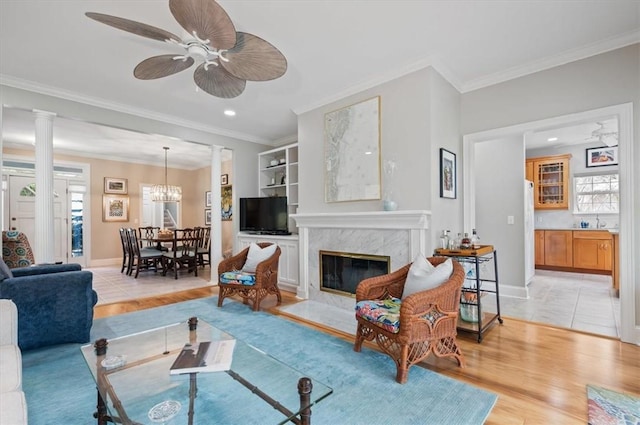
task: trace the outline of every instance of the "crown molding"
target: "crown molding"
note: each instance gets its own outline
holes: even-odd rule
[[[515,67],[466,82],[461,85],[461,93],[464,93],[490,86],[566,64],[572,62],[638,43],[640,43],[640,30],[635,30],[620,36],[614,37],[587,45],[583,47],[570,50],[524,65]]]
[[[249,134],[231,131],[215,127],[204,125],[200,123],[192,121],[179,119],[173,116],[158,113],[144,109],[105,100],[99,98],[91,97],[22,79],[0,74],[0,85],[2,85],[38,93],[106,109],[180,126],[197,130],[216,135],[223,136],[254,143],[271,145],[272,141]]]
[[[438,72],[451,84],[459,91],[459,79],[441,61],[434,57],[419,60],[405,65],[405,66],[380,74],[373,78],[362,82],[345,90],[311,103],[292,108],[293,112],[298,115],[311,111],[353,95],[420,70],[430,67],[434,68]]]

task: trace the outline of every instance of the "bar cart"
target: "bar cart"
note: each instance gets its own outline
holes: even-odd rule
[[[479,344],[482,340],[483,335],[496,320],[502,325],[503,321],[500,312],[500,307],[498,277],[497,252],[492,245],[482,245],[472,249],[447,249],[439,248],[435,250],[434,255],[455,258],[464,267],[466,276],[463,285],[460,304],[460,313],[457,326],[458,330],[477,334]],[[484,295],[495,296],[496,312],[485,312],[482,308],[482,299]],[[493,276],[485,276],[491,273],[481,273],[481,265],[493,263]]]

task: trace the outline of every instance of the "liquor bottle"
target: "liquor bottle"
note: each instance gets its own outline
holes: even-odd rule
[[[477,234],[476,229],[472,229],[471,244],[473,249],[478,249],[480,246],[480,239]]]
[[[461,240],[460,247],[462,249],[470,249],[471,247],[471,240],[467,232],[466,233],[465,231],[464,236]]]
[[[448,249],[449,247],[449,230],[443,230],[440,239],[440,248],[444,249]]]

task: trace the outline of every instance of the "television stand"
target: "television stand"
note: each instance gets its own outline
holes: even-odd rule
[[[299,286],[299,274],[298,270],[299,264],[299,247],[298,234],[292,233],[285,234],[281,233],[275,234],[269,233],[269,234],[254,232],[240,232],[237,236],[237,250],[239,251],[247,247],[252,243],[269,242],[277,244],[281,249],[281,254],[279,262],[278,277],[278,283],[281,290],[285,290],[296,293]]]

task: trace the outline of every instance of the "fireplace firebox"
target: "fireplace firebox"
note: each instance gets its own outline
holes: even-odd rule
[[[320,250],[319,252],[320,260],[320,287],[321,291],[332,292],[341,295],[354,297],[358,283],[367,278],[388,274],[390,271],[390,256],[384,256]]]

